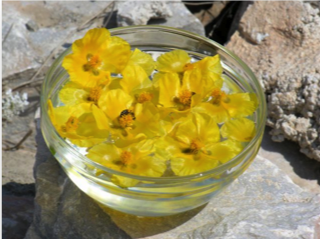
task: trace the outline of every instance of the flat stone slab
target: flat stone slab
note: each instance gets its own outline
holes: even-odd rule
[[[144,238],[152,239],[195,238],[291,238],[307,238],[314,239],[316,235],[320,235],[320,195],[305,191],[291,181],[287,175],[267,159],[259,155],[243,175],[236,180],[222,193],[211,200],[208,204],[196,209],[187,212],[165,217],[139,217],[122,213],[103,206],[99,207],[97,203],[83,193],[70,181],[62,170],[58,163],[50,153],[45,144],[38,125],[37,136],[38,150],[35,163],[36,191],[34,221],[27,234],[25,239],[44,238]]]

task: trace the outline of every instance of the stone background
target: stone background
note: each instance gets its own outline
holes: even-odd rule
[[[3,122],[2,133],[2,152],[3,238],[23,238],[28,230],[27,238],[66,238],[97,238],[92,235],[99,235],[103,238],[298,238],[316,238],[320,233],[319,217],[320,169],[319,157],[320,111],[320,81],[319,74],[320,50],[319,46],[320,32],[319,4],[315,2],[240,2],[217,1],[210,5],[185,5],[179,1],[142,3],[136,2],[85,2],[3,2],[2,35],[2,82],[3,94],[6,89],[11,88],[16,92],[28,92],[29,104],[25,111],[10,122]],[[48,68],[59,54],[70,46],[74,40],[82,37],[89,28],[104,26],[108,28],[138,24],[160,24],[183,29],[207,36],[225,45],[232,50],[250,66],[265,87],[269,111],[268,123],[259,156],[247,172],[222,195],[199,210],[165,219],[144,220],[105,209],[103,214],[96,205],[69,182],[62,187],[59,183],[65,176],[55,161],[47,154],[34,120],[39,104],[41,83]],[[80,216],[93,220],[99,226],[92,224],[82,229],[82,221],[74,221],[74,225],[69,225],[71,218],[75,216],[72,211],[60,213],[64,205],[74,204],[73,193],[82,198],[81,203],[75,205],[75,210],[89,209]],[[61,201],[56,196],[44,194],[43,185],[39,184],[42,178],[55,187],[59,192],[70,191],[71,197]],[[33,169],[36,152],[47,162],[41,167],[54,172],[52,177],[46,178],[37,167]],[[250,200],[242,207],[236,207],[239,201]],[[40,197],[50,197],[50,206],[44,201]],[[25,135],[29,135],[16,149],[15,147]],[[89,234],[98,229],[101,234]],[[35,188],[37,188],[37,196],[34,204]],[[235,199],[227,201],[231,194]],[[156,231],[151,222],[158,226]],[[35,187],[35,176],[38,181]]]

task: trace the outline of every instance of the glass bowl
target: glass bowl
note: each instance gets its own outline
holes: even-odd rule
[[[140,216],[161,216],[179,213],[198,207],[206,203],[225,188],[234,180],[245,171],[257,154],[260,146],[264,130],[266,114],[266,105],[263,91],[257,79],[247,65],[234,54],[219,44],[204,37],[185,31],[167,27],[157,26],[133,26],[120,28],[110,29],[111,35],[120,37],[127,41],[133,48],[138,48],[143,51],[151,53],[167,52],[176,49],[186,50],[196,61],[208,56],[213,56],[219,53],[224,71],[224,77],[232,82],[234,86],[245,92],[252,92],[257,95],[259,106],[251,118],[256,124],[256,135],[245,147],[243,151],[230,161],[211,170],[199,174],[187,176],[155,177],[144,177],[124,173],[104,167],[90,160],[75,148],[64,140],[56,131],[49,118],[47,102],[50,98],[53,103],[57,102],[57,93],[61,87],[68,79],[68,74],[61,66],[63,58],[70,53],[71,49],[66,50],[53,64],[47,74],[42,87],[41,102],[41,127],[44,138],[48,147],[70,179],[84,192],[95,200],[104,205],[123,212]],[[112,175],[120,176],[139,180],[139,184],[129,188],[122,188],[111,182]],[[97,176],[91,168],[103,170],[104,173]]]

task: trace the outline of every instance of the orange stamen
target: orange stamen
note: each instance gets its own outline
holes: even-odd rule
[[[65,127],[62,128],[66,130],[64,131],[73,131],[77,129],[79,125],[79,121],[78,118],[71,116],[66,123]]]
[[[98,55],[87,54],[87,63],[83,65],[83,70],[86,71],[90,71],[95,75],[99,75],[99,70],[102,64],[102,62]]]
[[[211,94],[212,99],[210,100],[212,104],[214,104],[219,105],[221,101],[222,100],[226,101],[227,99],[227,94],[223,91],[222,91],[219,89],[214,89]]]
[[[148,92],[143,92],[137,96],[137,102],[142,104],[143,103],[149,101],[151,101],[153,97],[153,94],[152,94]]]
[[[119,125],[123,128],[132,127],[135,119],[135,116],[133,112],[128,110],[123,110],[125,111],[122,111],[118,119]]]
[[[180,92],[179,95],[179,99],[180,103],[184,105],[189,107],[191,104],[191,98],[194,93],[188,90],[184,90]]]
[[[129,164],[133,157],[132,158],[132,153],[128,151],[127,152],[126,150],[122,152],[120,156],[120,160],[123,166],[125,166]]]
[[[93,102],[97,103],[101,95],[101,87],[97,86],[98,87],[94,87],[90,92],[88,99],[89,101],[93,101]]]

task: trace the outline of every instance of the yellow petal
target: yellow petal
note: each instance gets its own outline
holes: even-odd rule
[[[101,144],[94,146],[88,150],[88,154],[86,156],[90,159],[106,167],[108,167],[112,169],[119,170],[119,166],[117,164],[113,163],[120,158],[120,153],[121,155],[122,150],[116,147],[115,145],[107,143],[101,143]]]
[[[227,110],[220,104],[221,105],[216,105],[209,103],[202,103],[197,106],[193,108],[192,109],[193,112],[207,114],[211,116],[215,122],[220,123],[224,122],[229,119],[229,116]]]
[[[206,57],[199,61],[195,63],[196,67],[202,70],[203,71],[209,71],[218,75],[221,75],[223,71],[220,60],[220,56],[218,55],[216,55],[212,57]]]
[[[146,73],[143,68],[138,65],[129,65],[123,70],[122,75],[123,73],[123,78],[124,79],[120,80],[120,84],[124,90],[128,93],[132,92],[133,90],[150,87],[152,83],[149,79],[147,74]]]
[[[177,128],[175,132],[174,138],[180,142],[183,143],[188,146],[190,145],[192,140],[197,138],[198,136],[197,128],[192,118],[190,117],[187,118],[177,126]]]
[[[92,54],[102,49],[106,48],[107,44],[110,40],[110,34],[108,30],[104,28],[96,28],[88,31],[82,39],[77,40],[73,43],[72,48],[73,53],[91,52],[91,54]]]
[[[221,128],[221,133],[224,138],[234,139],[235,140],[243,142],[248,142],[252,140],[256,133],[255,126],[254,122],[246,118],[238,118],[240,119],[231,120],[225,123]]]
[[[120,115],[123,110],[129,109],[133,101],[133,98],[128,94],[121,89],[114,89],[116,90],[111,90],[101,95],[98,104],[100,109],[104,111],[111,121],[115,119]]]
[[[224,102],[221,102],[221,105],[228,111],[229,115],[231,118],[240,117],[245,117],[251,115],[256,110],[257,102],[252,99],[252,94],[246,93],[235,93],[237,94],[232,94],[228,95],[228,100]]]
[[[202,114],[194,114],[194,122],[197,127],[197,132],[199,139],[201,142],[210,143],[219,142],[220,140],[220,133],[219,128],[216,122],[213,118],[208,115]]]
[[[178,96],[180,89],[180,79],[178,75],[179,74],[171,73],[167,73],[160,79],[159,80],[159,104],[164,106],[165,107],[174,107],[175,105],[173,101],[174,97]]]
[[[152,73],[155,67],[155,63],[151,55],[141,51],[137,48],[132,52],[128,65],[129,64],[134,64],[138,65],[144,69],[148,76]]]
[[[100,54],[102,58],[104,63],[103,68],[106,71],[108,71],[112,73],[119,73],[124,69],[128,62],[131,54],[130,47],[130,45],[125,41],[119,37],[113,36],[106,50]]]
[[[110,129],[109,124],[109,120],[103,111],[96,106],[97,105],[92,105],[92,113],[95,119],[98,129],[103,130],[108,130]]]
[[[63,86],[63,87],[59,92],[59,99],[66,105],[73,105],[81,103],[86,103],[88,102],[89,92],[86,90],[80,85],[74,82],[68,82],[68,83]]]
[[[210,156],[218,160],[222,163],[225,163],[233,158],[242,151],[242,147],[241,144],[231,140],[227,140],[222,142],[213,144],[207,146],[206,149],[210,154]]]
[[[130,177],[126,177],[115,175],[113,175],[111,179],[112,182],[117,185],[124,188],[133,187],[140,182],[139,181],[139,180],[128,178]]]
[[[216,167],[219,163],[219,161],[201,153],[197,155],[197,159],[195,161],[194,155],[181,154],[171,160],[171,167],[174,173],[179,176],[184,176],[202,173],[206,171],[210,170]]]
[[[184,70],[185,65],[190,62],[191,59],[186,51],[180,50],[173,50],[173,51],[166,53],[162,54],[157,60],[156,65],[156,69],[161,72],[167,72],[176,73],[183,72]]]

